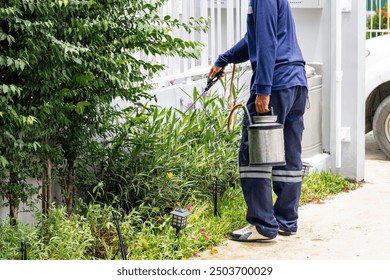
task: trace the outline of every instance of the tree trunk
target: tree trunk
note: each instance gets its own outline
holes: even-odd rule
[[[51,204],[51,197],[52,177],[52,163],[50,159],[47,159],[44,164],[44,167],[42,179],[42,213],[47,214]]]
[[[73,163],[71,164],[69,164],[68,169],[65,176],[65,198],[67,213],[70,214],[72,213],[73,207],[74,193],[73,174],[73,168],[74,170]]]
[[[17,222],[18,214],[18,202],[16,194],[13,192],[12,192],[8,194],[9,206],[10,225],[12,226],[16,226]]]

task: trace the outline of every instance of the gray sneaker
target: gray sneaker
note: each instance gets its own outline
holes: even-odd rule
[[[256,226],[250,224],[242,229],[236,230],[230,233],[230,239],[236,241],[247,242],[266,241],[274,239],[276,237],[271,238],[263,235],[258,232],[256,228]]]

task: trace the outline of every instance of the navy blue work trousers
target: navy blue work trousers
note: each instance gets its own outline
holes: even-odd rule
[[[249,223],[255,225],[260,233],[271,238],[277,235],[279,229],[286,231],[297,232],[298,208],[302,183],[302,172],[301,149],[302,136],[304,127],[303,115],[304,115],[308,92],[307,87],[298,86],[290,88],[272,91],[270,103],[277,118],[278,123],[284,124],[283,133],[284,131],[285,155],[286,165],[282,166],[249,166],[248,138],[248,132],[247,128],[249,124],[248,118],[246,114],[243,120],[242,135],[239,156],[239,165],[240,177],[243,193],[248,208],[246,218]],[[251,116],[257,115],[255,108],[255,101],[256,95],[252,92],[246,105]],[[276,196],[276,202],[273,201],[273,191]]]

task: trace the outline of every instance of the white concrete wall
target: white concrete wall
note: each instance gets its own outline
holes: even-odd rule
[[[32,209],[28,206],[22,203],[19,205],[18,216],[18,220],[24,224],[33,224],[35,221],[34,214],[34,210],[40,210],[42,205],[38,202],[40,201],[37,196],[35,196],[31,199],[37,201],[36,209]],[[8,207],[2,206],[4,207],[0,207],[0,219],[5,219],[7,216],[9,219],[9,205]],[[36,186],[40,184],[40,183],[37,179],[29,178],[28,177],[27,182],[27,183]],[[8,200],[3,200],[0,196],[0,205],[4,205],[7,201]],[[1,239],[1,234],[0,237]]]
[[[331,170],[345,176],[359,181],[364,179],[364,106],[365,102],[364,89],[364,56],[365,34],[365,1],[349,1],[351,10],[342,14],[342,61],[343,79],[341,83],[341,126],[346,129],[335,132],[335,101],[330,98],[335,94],[334,80],[336,76],[334,64],[336,63],[334,51],[335,45],[334,21],[334,6],[338,0],[322,0],[322,8],[306,9],[293,9],[299,41],[306,61],[323,63],[323,145],[326,152],[330,153],[331,165]],[[338,167],[337,160],[338,155],[335,148],[337,141],[334,136],[341,136],[342,131],[350,131],[350,141],[341,143],[341,163]]]
[[[321,104],[322,110],[322,147],[324,151],[324,154],[319,154],[310,159],[302,159],[308,162],[317,169],[324,170],[331,170],[331,163],[329,155],[329,135],[330,128],[329,107],[330,77],[330,57],[328,42],[330,42],[330,26],[328,18],[330,17],[330,10],[326,6],[322,8],[293,8],[293,13],[297,31],[297,35],[304,58],[307,63],[317,63],[321,65],[322,85],[322,100]],[[309,133],[307,130],[311,128],[304,124],[307,128],[304,133]],[[305,122],[307,122],[307,113],[305,117]]]

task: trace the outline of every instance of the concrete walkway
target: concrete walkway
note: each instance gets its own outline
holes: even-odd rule
[[[280,236],[267,243],[242,243],[229,240],[217,247],[218,253],[213,255],[208,251],[203,252],[195,259],[208,260],[302,260],[306,259],[323,260],[390,260],[390,162],[378,148],[372,134],[367,134],[366,139],[365,181],[362,187],[352,192],[339,194],[335,198],[326,200],[324,204],[309,204],[300,208],[299,229],[297,235],[288,237]]]

